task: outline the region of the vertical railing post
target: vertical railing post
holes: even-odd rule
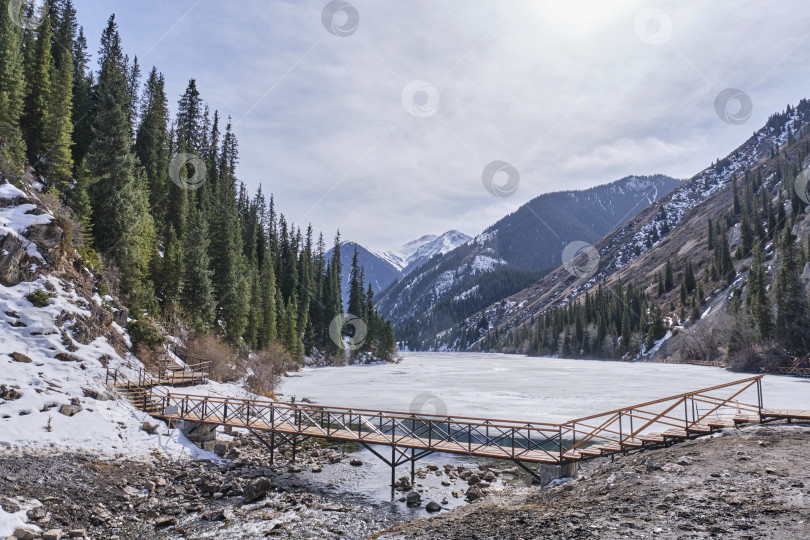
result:
[[[684,404],[684,408],[685,418],[684,417],[686,435],[688,436],[689,427],[688,412],[687,398],[685,396],[683,399]]]
[[[624,441],[623,437],[622,420],[622,411],[619,411],[618,415],[619,425],[619,440],[620,450],[624,452]]]
[[[762,421],[763,398],[761,381],[762,381],[761,377],[757,379],[757,384],[758,406],[758,411],[760,422]]]
[[[563,464],[563,456],[564,452],[563,445],[563,438],[562,423],[558,427],[558,449],[559,455],[558,460],[559,464]],[[514,450],[513,451],[513,457],[514,455]],[[514,448],[514,443],[512,447]]]

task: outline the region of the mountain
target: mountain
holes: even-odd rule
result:
[[[342,270],[342,295],[344,307],[348,305],[350,270],[354,251],[357,250],[359,264],[364,270],[364,281],[371,284],[375,294],[383,290],[393,282],[402,277],[401,271],[386,259],[358,244],[350,241],[345,241],[340,243],[340,250]],[[326,253],[327,260],[332,256],[333,248]]]
[[[427,235],[398,247],[387,250],[372,250],[354,242],[348,241],[341,242],[342,286],[342,294],[344,306],[348,305],[349,284],[351,263],[355,249],[357,250],[359,265],[363,268],[365,282],[371,284],[376,295],[384,290],[392,283],[400,279],[435,255],[445,253],[469,241],[470,237],[458,231],[452,230],[440,235]],[[326,253],[327,258],[331,257],[333,248]]]
[[[662,175],[649,176],[632,176],[586,190],[557,192],[539,196],[496,223],[472,240],[444,254],[437,255],[388,289],[378,299],[378,308],[391,319],[398,331],[398,339],[416,348],[432,347],[437,336],[479,310],[524,288],[561,264],[566,248],[576,242],[588,244],[595,242],[679,185],[681,181]]]
[[[378,255],[400,270],[405,276],[423,264],[436,255],[446,253],[471,240],[472,238],[456,230],[451,230],[439,236],[433,235],[427,235],[396,248],[379,252]]]
[[[810,268],[804,266],[810,259],[810,219],[805,208],[808,202],[806,167],[810,138],[810,102],[803,100],[798,106],[770,116],[768,123],[725,158],[712,164],[595,244],[597,263],[589,272],[576,273],[562,266],[517,293],[494,301],[434,339],[432,346],[461,350],[496,350],[534,354],[665,359],[715,361],[727,359],[738,369],[771,369],[787,356],[800,357],[802,352],[789,343],[790,328],[772,329],[785,307],[779,305],[778,284],[800,279],[810,282]],[[784,260],[797,260],[790,273],[781,269]],[[752,285],[748,269],[762,267]],[[806,312],[806,301],[797,301],[799,312]],[[759,319],[771,319],[769,331]],[[611,306],[599,306],[603,299],[609,299]]]

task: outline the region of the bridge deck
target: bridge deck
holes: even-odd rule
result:
[[[781,420],[810,421],[810,411],[800,410],[766,409],[762,407],[761,375],[742,380],[593,415],[559,424],[451,416],[426,415],[417,413],[343,408],[297,403],[288,403],[171,393],[157,389],[154,384],[134,385],[126,380],[122,385],[135,405],[157,418],[230,426],[278,435],[294,444],[299,438],[316,438],[390,447],[404,455],[405,448],[420,453],[441,452],[491,458],[512,460],[519,463],[558,464],[676,443],[680,441],[748,423]],[[754,405],[740,400],[747,394],[753,394]],[[392,468],[398,463],[392,458]]]

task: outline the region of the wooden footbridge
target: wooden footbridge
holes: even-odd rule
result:
[[[537,478],[537,472],[529,464],[565,465],[593,458],[665,446],[727,428],[753,423],[777,421],[810,421],[810,411],[766,409],[763,404],[761,375],[571,420],[563,423],[548,423],[349,408],[177,393],[159,384],[144,385],[121,377],[117,372],[109,372],[108,379],[127,392],[135,405],[152,416],[164,420],[228,426],[247,429],[269,448],[271,463],[278,443],[286,443],[292,447],[294,460],[297,444],[308,438],[357,443],[365,447],[391,467],[393,485],[397,466],[410,463],[412,476],[415,461],[435,452],[441,452],[513,461]],[[387,446],[391,457],[385,455]]]

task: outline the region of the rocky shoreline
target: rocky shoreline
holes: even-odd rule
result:
[[[810,532],[810,471],[805,467],[810,455],[810,427],[760,426],[724,433],[659,450],[585,463],[578,478],[541,491],[537,486],[503,490],[504,480],[516,474],[512,469],[498,469],[482,463],[478,467],[428,464],[419,468],[414,486],[407,475],[399,478],[396,499],[388,503],[342,497],[314,488],[301,473],[328,473],[330,468],[364,466],[357,458],[317,444],[309,444],[292,463],[289,449],[269,467],[265,449],[248,436],[235,436],[230,443],[215,447],[227,460],[173,461],[156,454],[151,460],[105,459],[79,453],[0,451],[0,505],[7,513],[22,512],[35,528],[21,531],[19,538],[104,538],[109,540],[139,538],[315,538],[543,538],[800,538]],[[425,500],[423,482],[436,476],[455,498],[477,501],[423,520],[399,509],[409,506],[431,506],[430,511],[446,509],[448,501]]]
[[[518,476],[516,469],[501,469],[487,465],[437,465],[430,463],[417,467],[415,483],[411,484],[409,475],[399,478],[394,501],[372,501],[358,497],[335,497],[335,493],[317,489],[303,476],[325,474],[336,467],[353,468],[368,466],[352,454],[344,455],[333,447],[309,442],[300,447],[293,463],[290,447],[279,446],[274,465],[268,465],[268,451],[252,437],[236,432],[229,439],[205,444],[223,458],[219,460],[174,461],[158,453],[146,460],[104,458],[80,453],[59,453],[52,451],[0,451],[0,506],[7,513],[24,512],[29,524],[18,531],[17,540],[36,538],[96,538],[115,540],[143,537],[156,538],[251,538],[267,536],[285,538],[339,537],[358,538],[413,520],[414,514],[401,510],[416,507],[434,513],[466,501],[479,500],[494,483]],[[425,496],[427,479],[446,487],[449,496],[434,501]]]
[[[724,431],[715,435],[656,450],[586,463],[579,478],[552,489],[532,490],[515,499],[504,501],[488,499],[431,519],[421,519],[375,534],[373,538],[398,539],[415,538],[432,540],[459,539],[504,539],[555,538],[576,539],[663,538],[780,539],[808,538],[810,530],[810,426],[771,425]]]

